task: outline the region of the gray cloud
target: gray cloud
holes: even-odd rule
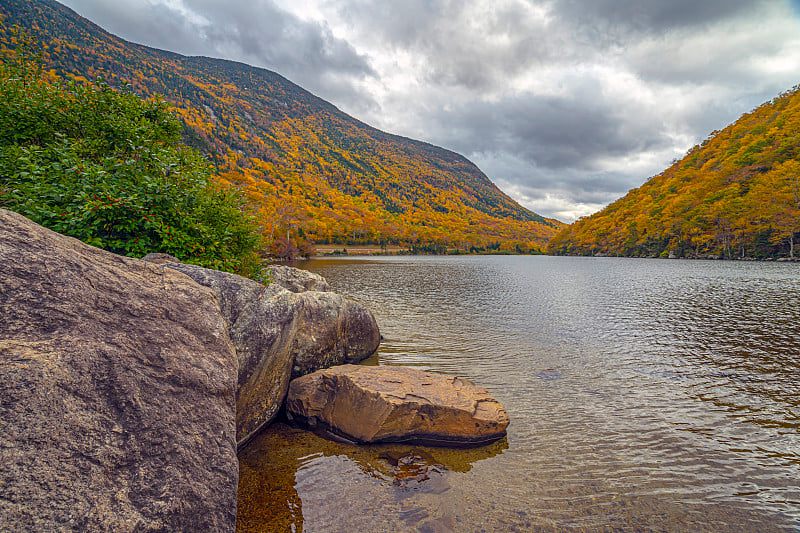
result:
[[[721,20],[728,19],[754,9],[763,4],[761,0],[671,0],[667,2],[660,0],[554,0],[552,4],[554,13],[566,23],[574,25],[584,31],[593,32],[592,40],[596,42],[611,42],[615,39],[629,40],[634,33],[649,35],[660,34],[673,30],[688,31],[706,27]]]
[[[622,155],[656,145],[666,145],[668,142],[657,129],[651,130],[642,124],[626,123],[626,117],[617,115],[611,109],[603,107],[600,102],[568,98],[545,97],[541,98],[522,96],[496,103],[471,102],[463,109],[452,111],[446,123],[460,127],[458,138],[449,139],[449,143],[465,151],[507,152],[521,155],[529,164],[549,168],[590,168],[597,156]],[[640,135],[631,135],[625,130],[640,129]],[[466,137],[464,132],[472,133],[474,138]]]
[[[365,96],[356,94],[355,81],[375,75],[366,57],[355,50],[346,40],[335,37],[328,26],[322,22],[302,20],[272,2],[197,0],[148,0],[109,2],[105,0],[65,0],[64,3],[113,33],[132,41],[188,55],[202,55],[232,59],[273,70],[303,85],[306,89],[319,93],[328,93],[327,88],[334,87],[331,93],[343,96],[347,93],[342,86],[347,86],[355,101]]]
[[[331,72],[356,76],[372,75],[372,71],[367,62],[347,41],[334,37],[330,29],[323,23],[303,21],[269,2],[243,3],[222,3],[215,0],[186,0],[186,5],[208,20],[209,24],[203,30],[206,44],[217,50],[224,50],[232,54],[242,55],[258,60],[261,64],[284,70],[323,73]]]
[[[467,2],[456,0],[411,0],[407,2],[378,2],[367,0],[352,0],[328,3],[343,20],[354,21],[353,28],[365,41],[409,52],[424,59],[421,75],[427,83],[444,86],[459,86],[473,90],[486,90],[502,84],[505,77],[515,75],[557,57],[564,48],[560,42],[562,38],[549,28],[547,21],[525,1],[505,2]]]

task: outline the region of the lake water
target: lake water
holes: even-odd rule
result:
[[[297,265],[324,275],[335,290],[371,308],[385,337],[377,356],[367,363],[399,365],[466,377],[487,388],[506,407],[511,419],[507,439],[485,448],[458,451],[404,446],[352,446],[334,443],[284,424],[274,424],[240,454],[239,531],[374,532],[618,531],[800,531],[800,264],[595,258],[456,256],[319,259]]]

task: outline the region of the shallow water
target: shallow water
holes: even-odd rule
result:
[[[455,256],[319,259],[297,265],[324,275],[335,290],[371,308],[385,338],[372,364],[402,365],[467,377],[487,388],[505,406],[511,418],[508,438],[487,448],[457,451],[403,446],[352,446],[334,443],[282,424],[273,425],[240,454],[239,531],[375,532],[584,531],[800,531],[800,264],[588,258]]]

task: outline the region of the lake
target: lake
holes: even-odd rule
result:
[[[405,446],[353,446],[331,442],[281,423],[272,425],[241,452],[238,531],[376,532],[619,531],[800,531],[800,264],[527,256],[321,258],[296,265],[325,276],[334,290],[372,309],[385,338],[377,355],[365,363],[400,365],[470,378],[503,403],[511,419],[507,439],[485,448],[459,451]]]

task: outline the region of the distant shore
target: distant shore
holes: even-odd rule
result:
[[[408,253],[408,248],[402,248],[398,246],[389,246],[381,247],[377,245],[356,245],[352,246],[346,245],[323,245],[321,246],[315,246],[316,251],[314,255],[319,256],[344,255],[395,255]]]
[[[372,245],[357,245],[353,246],[345,245],[324,245],[320,246],[315,246],[315,253],[310,257],[353,256],[408,255],[543,255],[540,253],[520,254],[507,251],[493,250],[479,252],[462,250],[455,248],[447,248],[434,252],[427,250],[414,250],[407,247],[401,247],[396,245],[383,247]]]
[[[381,247],[377,245],[324,245],[315,247],[315,252],[311,257],[350,256],[410,255],[420,255],[419,253],[415,254],[408,248],[395,245]],[[664,259],[703,260],[709,260],[787,262],[800,262],[800,257],[791,258],[787,257],[768,257],[764,258],[744,257],[737,257],[725,258],[713,255],[694,257],[666,257],[650,256],[646,257],[632,256],[616,256],[599,253],[594,255],[576,255],[572,257],[595,257],[602,258],[606,257]],[[448,248],[444,255],[508,255],[505,253],[472,253]]]

